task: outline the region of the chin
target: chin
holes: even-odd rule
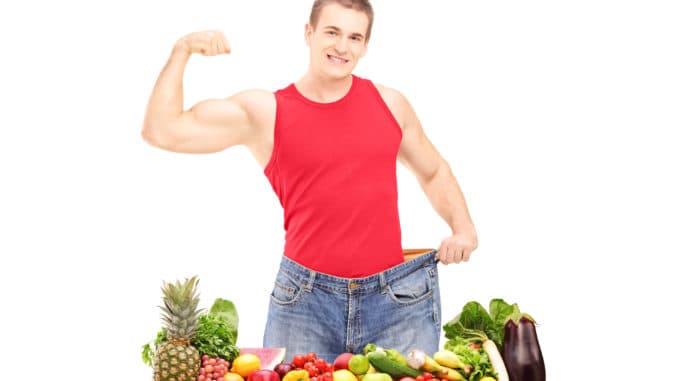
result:
[[[331,68],[324,68],[323,72],[326,76],[331,78],[334,79],[341,79],[351,75],[353,71],[354,67],[341,68],[333,67]]]

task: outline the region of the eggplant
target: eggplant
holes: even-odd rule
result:
[[[539,344],[535,326],[533,321],[524,316],[519,319],[517,326],[513,319],[509,319],[504,326],[504,338],[502,352],[502,356],[510,381],[545,381],[545,367],[542,352]]]

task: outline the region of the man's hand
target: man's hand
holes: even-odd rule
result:
[[[230,46],[223,33],[223,32],[216,30],[211,30],[209,31],[204,31],[191,33],[179,39],[175,45],[175,48],[189,54],[198,53],[207,56],[212,56],[222,54],[229,54],[231,50]]]
[[[462,261],[468,261],[473,250],[474,250],[478,247],[477,237],[475,231],[463,232],[456,233],[449,237],[443,240],[436,256],[442,263],[446,265],[450,263],[459,263]]]

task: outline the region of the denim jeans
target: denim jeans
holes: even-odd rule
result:
[[[374,275],[362,278],[343,278],[313,271],[283,256],[271,295],[263,343],[263,347],[286,347],[286,363],[296,354],[314,353],[330,362],[343,352],[362,353],[365,344],[373,343],[386,349],[395,348],[405,355],[412,349],[420,349],[431,355],[439,349],[441,326],[441,309],[437,267],[436,250],[430,248],[422,255]]]

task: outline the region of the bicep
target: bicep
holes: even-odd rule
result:
[[[242,144],[246,141],[250,127],[248,115],[244,108],[236,100],[228,99],[212,99],[199,102],[183,113],[172,128],[175,138],[175,150],[182,152],[199,153],[216,152],[238,144]]]
[[[236,145],[248,144],[255,140],[260,127],[270,121],[275,109],[275,99],[272,93],[261,90],[248,90],[224,99],[210,99],[199,102],[173,119],[166,120],[161,127],[152,129],[153,134],[145,134],[146,140],[153,145],[170,151],[186,153],[208,153],[217,152]]]

